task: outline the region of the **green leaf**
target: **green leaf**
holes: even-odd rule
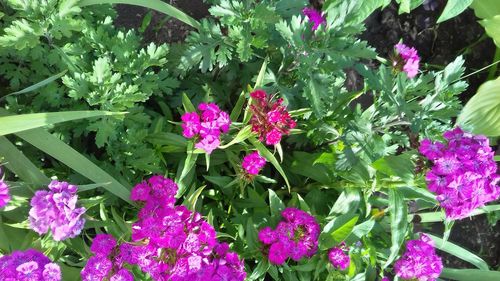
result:
[[[139,6],[155,10],[177,19],[197,29],[199,29],[201,26],[199,22],[185,13],[171,5],[163,2],[159,0],[83,0],[79,2],[79,6],[81,7],[98,4],[126,4]]]
[[[477,17],[484,19],[486,18],[490,18],[500,14],[500,5],[498,5],[498,0],[474,0],[474,1],[471,6],[474,10]]]
[[[188,187],[188,183],[185,181],[187,177],[187,176],[194,168],[199,154],[195,154],[193,150],[194,146],[193,142],[188,142],[187,150],[186,153],[186,157],[183,162],[182,165],[182,169],[179,170],[178,177],[176,177],[176,181],[179,187],[176,197],[177,198],[178,198],[184,194]]]
[[[445,8],[440,16],[437,21],[437,23],[440,23],[452,18],[458,15],[463,12],[466,8],[470,6],[474,0],[448,0],[446,5]]]
[[[196,112],[196,110],[195,106],[194,106],[189,98],[186,93],[183,93],[182,96],[182,102],[185,112]]]
[[[235,105],[232,110],[230,115],[230,119],[232,122],[236,122],[240,115],[244,104],[246,100],[246,98],[245,91],[242,91]]]
[[[474,269],[464,269],[444,268],[440,276],[441,277],[461,281],[475,281],[482,280],[486,281],[500,280],[500,271],[490,271]]]
[[[458,245],[451,243],[431,234],[425,234],[432,238],[435,244],[436,248],[453,255],[459,258],[472,264],[482,270],[489,270],[488,264],[482,259],[478,256],[471,252],[463,248]]]
[[[414,177],[415,165],[411,159],[411,155],[407,154],[402,154],[395,156],[386,156],[372,163],[372,167],[378,171],[389,176],[396,176],[400,178],[407,183],[412,183]]]
[[[329,215],[345,214],[353,210],[357,210],[361,199],[360,193],[358,189],[352,188],[345,188],[343,192],[339,196],[335,203],[331,209]]]
[[[189,195],[183,204],[190,210],[195,211],[196,204],[199,197],[203,191],[205,189],[206,185],[204,185],[195,190],[192,194]]]
[[[248,278],[248,281],[253,281],[258,279],[266,273],[270,267],[270,265],[267,259],[263,259],[259,261],[259,262]]]
[[[45,86],[58,79],[66,74],[67,70],[65,70],[61,72],[43,80],[26,88],[19,91],[14,92],[0,98],[0,100],[2,100],[9,96],[18,95],[34,91]]]
[[[397,256],[399,252],[401,246],[404,241],[405,236],[408,225],[407,212],[407,205],[403,197],[399,191],[395,189],[389,189],[389,206],[391,226],[391,240],[392,244],[390,250],[390,255],[387,260],[383,267],[384,269],[393,262]]]
[[[4,136],[0,136],[0,158],[3,157],[5,162],[5,166],[25,182],[35,184],[33,185],[42,186],[47,185],[51,180],[43,174],[33,163]]]
[[[360,240],[365,236],[372,230],[375,225],[376,222],[373,218],[355,226],[352,231],[349,235],[345,240],[346,244],[349,245],[354,243]]]
[[[26,141],[64,164],[78,173],[96,183],[108,183],[102,186],[111,193],[117,196],[127,202],[132,204],[129,198],[131,187],[123,184],[119,182],[95,164],[79,153],[71,147],[59,139],[42,129],[35,129],[17,133],[18,136]]]
[[[66,112],[40,113],[17,115],[15,115],[0,117],[0,136],[19,132],[49,125],[73,120],[95,117],[124,114],[122,113],[116,113],[104,111],[70,111]],[[4,109],[1,111],[7,113]]]
[[[349,213],[336,217],[328,223],[326,224],[321,233],[319,238],[320,248],[324,250],[328,249],[343,241],[350,235],[356,224],[359,218],[359,216],[353,213]]]
[[[422,223],[435,222],[441,222],[445,221],[446,218],[444,212],[428,212],[424,213],[420,213],[413,215],[409,215],[408,218],[409,221],[413,220],[415,216],[419,216],[421,224]],[[488,205],[490,206],[485,206],[481,208],[475,209],[470,215],[470,216],[474,216],[483,214],[496,211],[500,211],[500,205]]]
[[[224,149],[229,147],[235,144],[240,143],[252,136],[253,134],[251,125],[247,125],[242,129],[240,130],[233,140],[232,140],[228,143],[224,145],[219,146],[220,149]]]
[[[486,82],[479,87],[478,91],[467,103],[463,109],[457,120],[457,124],[469,130],[475,134],[483,134],[487,136],[500,136],[500,77],[495,80]]]
[[[496,16],[491,17],[480,21],[480,24],[485,28],[486,32],[494,41],[498,48],[499,46],[500,48],[500,15],[496,15]]]
[[[400,14],[406,13],[410,13],[410,7],[411,9],[410,3],[411,5],[411,0],[400,0],[397,2],[400,2],[399,13]]]
[[[271,216],[271,217],[275,218],[276,217],[280,217],[281,215],[281,210],[282,212],[285,208],[285,206],[281,199],[278,196],[273,190],[269,189],[268,188],[270,206]]]
[[[289,193],[291,189],[291,188],[290,184],[286,175],[284,171],[279,163],[275,157],[263,144],[258,141],[255,137],[251,136],[249,140],[259,152],[261,156],[262,156],[268,160],[278,171],[281,174],[285,181],[288,188]]]
[[[259,245],[258,240],[258,232],[253,222],[252,218],[247,219],[246,234],[246,242],[248,246],[248,250],[250,251],[254,251],[258,249]]]

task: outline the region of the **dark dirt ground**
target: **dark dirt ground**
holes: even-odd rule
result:
[[[470,73],[493,62],[495,47],[491,39],[480,40],[484,34],[484,29],[477,23],[477,19],[472,10],[468,10],[459,16],[440,24],[435,23],[444,7],[445,0],[431,0],[433,8],[421,6],[409,14],[397,15],[397,5],[392,4],[382,11],[377,11],[366,20],[367,29],[360,37],[368,41],[371,46],[375,47],[381,56],[388,57],[393,51],[393,47],[400,39],[408,45],[413,46],[417,49],[422,58],[422,62],[429,69],[442,67],[453,60],[460,54],[464,55],[466,62],[466,73]],[[500,223],[492,226],[488,221],[485,215],[459,221],[455,223],[449,240],[479,255],[491,266],[496,269],[500,266]],[[174,19],[168,19],[162,13],[153,12],[151,23],[144,33],[145,42],[164,42],[175,43],[183,40],[192,28]],[[119,26],[127,28],[139,28],[148,9],[125,5],[117,5],[119,16],[115,23]],[[194,18],[199,19],[208,16],[208,6],[201,0],[170,0],[169,3],[179,8]],[[474,94],[487,77],[487,70],[467,78],[470,86],[460,99],[465,102]],[[474,267],[446,253],[441,253],[446,267],[461,268]],[[443,235],[443,224],[420,225],[424,230],[437,235]],[[349,73],[350,79],[358,80],[356,74]],[[355,85],[358,81],[352,81]]]

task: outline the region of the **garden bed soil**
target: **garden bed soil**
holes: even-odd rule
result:
[[[433,9],[421,6],[408,14],[398,15],[397,5],[392,4],[382,11],[377,11],[366,20],[366,31],[360,36],[374,47],[381,56],[388,57],[393,51],[393,46],[401,40],[406,44],[415,47],[418,51],[422,58],[422,62],[427,69],[441,69],[459,55],[463,55],[466,61],[466,72],[470,73],[492,63],[495,47],[491,39],[484,39],[484,29],[477,23],[477,19],[472,10],[468,10],[459,16],[440,24],[436,24],[437,19],[444,7],[445,0],[431,0]],[[484,215],[456,222],[448,240],[480,255],[492,268],[498,268],[500,264],[500,223],[492,226]],[[183,41],[192,28],[175,19],[167,18],[162,13],[152,12],[151,22],[144,33],[145,42],[167,43],[174,43]],[[148,13],[148,9],[127,5],[117,5],[118,15],[115,25],[127,28],[139,28],[142,24],[144,16]],[[179,8],[194,18],[199,19],[208,16],[208,6],[201,0],[170,0],[171,4]],[[487,77],[486,71],[468,77],[469,87],[460,97],[464,104],[474,94]],[[446,267],[463,268],[473,267],[471,265],[445,253],[441,253]],[[441,236],[444,230],[441,223],[426,225],[416,225],[420,229]],[[349,82],[355,85],[361,82],[356,74],[349,72]]]

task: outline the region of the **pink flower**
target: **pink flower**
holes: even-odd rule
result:
[[[416,76],[418,74],[420,58],[415,48],[411,48],[401,43],[399,43],[395,45],[395,47],[396,51],[402,60],[404,64],[401,69],[407,74],[408,78],[412,78]],[[397,62],[394,62],[394,66],[399,66],[399,62],[395,61]]]
[[[266,159],[259,154],[257,151],[251,153],[244,157],[242,164],[242,166],[248,174],[253,175],[257,175],[264,166],[266,163]]]
[[[199,115],[195,112],[189,112],[184,114],[183,114],[181,118],[183,122],[182,126],[183,130],[183,136],[187,138],[193,138],[200,130],[200,120]]]
[[[10,202],[11,198],[9,194],[9,190],[8,186],[4,181],[0,179],[0,208],[2,208],[8,204]]]
[[[432,240],[424,234],[422,234],[420,239],[408,241],[406,245],[406,251],[399,260],[395,262],[394,269],[397,276],[406,280],[420,280],[433,281],[437,279],[441,273],[443,265],[440,257],[436,254]]]
[[[281,134],[278,129],[273,129],[267,133],[266,136],[266,144],[271,145],[275,145],[279,143],[280,143],[282,135]]]
[[[250,107],[253,115],[250,122],[252,126],[252,131],[258,134],[260,142],[265,140],[267,145],[275,145],[281,142],[282,135],[288,135],[291,129],[292,129],[296,126],[296,122],[291,117],[283,103],[282,99],[273,100],[273,97],[267,95],[265,91],[261,90],[256,90],[249,95],[256,101]]]
[[[326,21],[324,17],[322,16],[321,12],[313,8],[305,7],[302,11],[305,16],[309,19],[309,21],[313,23],[312,31],[313,31],[317,30],[320,25],[326,23]]]
[[[202,149],[206,151],[206,153],[210,154],[220,145],[220,141],[219,138],[212,135],[207,135],[207,136],[197,143],[195,145],[196,148]]]
[[[337,268],[341,270],[343,270],[347,269],[350,263],[350,259],[349,255],[346,254],[342,248],[335,247],[335,248],[330,249],[328,253],[328,257],[332,265]]]

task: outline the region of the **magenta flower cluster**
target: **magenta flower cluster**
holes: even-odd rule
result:
[[[307,17],[309,21],[313,23],[312,31],[313,29],[313,31],[317,30],[320,25],[326,23],[326,21],[321,12],[313,8],[312,8],[307,7],[302,10],[303,14]]]
[[[228,132],[231,122],[229,114],[223,111],[214,103],[201,103],[198,107],[201,113],[193,112],[188,112],[182,115],[182,120],[183,136],[187,138],[191,138],[199,136],[199,140],[195,145],[196,148],[203,149],[210,155],[220,144],[220,134]]]
[[[106,280],[115,281],[133,281],[135,276],[126,268],[123,266],[125,265],[118,257],[120,253],[115,238],[108,234],[97,234],[93,241],[90,250],[94,255],[87,262],[81,273],[82,281]]]
[[[397,276],[403,279],[408,280],[433,281],[437,279],[441,273],[443,266],[441,259],[435,252],[434,244],[431,238],[424,234],[422,234],[419,240],[411,240],[406,243],[406,250],[402,257],[395,262],[394,269]]]
[[[343,270],[347,269],[350,263],[350,258],[348,254],[348,249],[345,244],[344,242],[340,247],[335,247],[329,250],[328,255],[329,260],[334,267],[338,269]]]
[[[132,225],[132,241],[128,243],[122,243],[117,249],[114,239],[103,236],[94,242],[91,249],[96,254],[91,260],[94,264],[87,264],[85,272],[94,277],[98,274],[98,269],[109,268],[109,272],[118,274],[123,271],[125,264],[136,265],[144,272],[149,274],[153,280],[178,281],[199,281],[203,280],[212,281],[226,280],[243,281],[246,276],[243,262],[236,253],[230,252],[227,244],[217,242],[215,229],[203,219],[199,213],[189,211],[185,206],[175,206],[175,195],[177,191],[177,186],[172,180],[159,176],[154,176],[147,181],[135,186],[131,194],[132,200],[144,202],[144,206],[139,213],[137,222]],[[111,263],[110,255],[115,258]],[[132,280],[123,278],[115,280]],[[94,280],[89,277],[83,280]]]
[[[408,78],[414,78],[418,73],[419,68],[420,58],[415,48],[411,47],[411,48],[401,43],[395,45],[396,51],[402,61],[402,62],[397,61],[393,62],[395,67],[401,67],[403,71],[407,74]]]
[[[242,166],[246,172],[250,175],[258,175],[259,173],[265,165],[266,163],[266,159],[260,155],[260,154],[256,151],[249,154],[244,157],[242,162]]]
[[[2,208],[4,207],[10,202],[11,198],[9,194],[9,188],[7,184],[2,180],[4,179],[0,179],[0,208]],[[1,173],[1,169],[0,171]]]
[[[50,230],[55,241],[59,241],[74,237],[79,235],[84,226],[85,220],[82,216],[85,214],[86,209],[82,207],[77,207],[77,203],[78,197],[77,193],[78,187],[65,182],[61,182],[54,180],[48,185],[49,191],[45,190],[41,190],[37,191],[31,201],[31,208],[29,212],[29,220],[31,229],[40,234],[46,233]]]
[[[42,253],[34,249],[29,249],[25,251],[15,251],[8,255],[0,257],[0,280],[5,281],[61,281],[61,271],[59,265],[51,262],[51,260]]]
[[[458,128],[445,132],[443,135],[447,143],[425,139],[421,143],[419,151],[433,163],[433,168],[425,174],[429,190],[437,194],[437,199],[442,207],[445,211],[447,218],[454,219],[461,219],[467,217],[477,208],[481,207],[487,203],[498,199],[500,195],[500,188],[498,184],[500,177],[496,172],[497,166],[493,158],[494,153],[489,145],[488,137],[480,135],[474,135],[465,132]]]
[[[266,227],[260,230],[258,234],[259,239],[268,249],[269,253],[268,258],[270,262],[277,265],[281,265],[289,258],[298,261],[305,257],[311,257],[318,251],[318,239],[320,231],[320,227],[313,216],[301,210],[292,207],[284,209],[281,214],[283,219],[274,230],[270,227]]]
[[[265,140],[267,145],[275,145],[279,144],[283,135],[288,135],[291,129],[295,128],[296,122],[293,120],[283,104],[283,99],[280,98],[274,101],[273,97],[269,95],[263,90],[256,90],[249,95],[256,101],[250,107],[253,115],[250,122],[252,126],[252,131],[258,134],[260,142]]]

